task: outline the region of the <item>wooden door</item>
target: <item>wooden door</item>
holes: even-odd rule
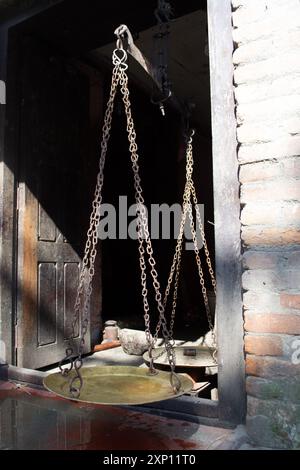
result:
[[[38,368],[58,362],[62,358],[72,330],[73,309],[91,205],[91,201],[96,179],[97,156],[91,141],[93,137],[91,126],[96,126],[91,121],[91,103],[93,103],[93,119],[98,121],[100,112],[99,91],[95,101],[91,99],[92,90],[100,90],[101,80],[91,87],[91,77],[44,46],[31,39],[25,39],[23,46],[23,61],[21,83],[20,154],[18,200],[18,264],[17,365],[30,368]],[[95,289],[90,315],[96,318],[100,316],[100,272],[98,268],[94,285]],[[97,331],[92,333],[90,328],[86,338],[86,353],[91,350],[91,334],[97,337]],[[80,326],[76,334],[78,343]],[[97,319],[93,325],[97,329]]]

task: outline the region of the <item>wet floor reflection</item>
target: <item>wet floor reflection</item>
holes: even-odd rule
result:
[[[20,391],[1,400],[0,405],[0,449],[35,449],[39,450],[48,449],[57,450],[70,449],[119,450],[196,448],[197,443],[189,440],[192,434],[197,431],[197,425],[191,423],[171,420],[138,412],[128,410],[118,407],[91,406],[80,403],[72,403],[65,400],[35,396]]]
[[[15,384],[0,382],[0,449],[67,450],[181,450],[204,449],[208,448],[216,441],[223,440],[229,437],[232,431],[175,419],[171,419],[142,412],[142,410],[133,411],[123,407],[98,406],[65,400],[57,397],[46,391],[22,387],[18,389]]]

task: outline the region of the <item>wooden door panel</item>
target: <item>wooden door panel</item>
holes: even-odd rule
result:
[[[57,318],[58,314],[57,309],[57,264],[53,262],[51,263],[39,263],[38,268],[37,297],[37,322],[38,326],[37,347],[57,343]]]
[[[63,269],[64,273],[63,280],[64,278],[63,287],[63,313],[64,323],[63,327],[64,335],[64,339],[68,339],[72,334],[72,322],[74,306],[74,300],[76,296],[77,287],[79,282],[79,277],[80,267],[78,263],[64,263]],[[79,331],[77,324],[75,331],[75,336],[78,337]]]
[[[36,198],[38,202],[38,218],[37,222],[38,226],[38,241],[52,242],[56,242],[59,235],[59,232],[55,223],[47,213],[45,208],[51,206],[51,198],[57,199],[56,190],[55,184],[50,184],[56,181],[57,175],[57,171],[53,173],[53,168],[44,166],[39,166],[39,172],[38,170],[39,177],[36,182],[37,186],[37,191]]]

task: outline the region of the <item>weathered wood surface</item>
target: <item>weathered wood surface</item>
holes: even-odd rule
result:
[[[231,421],[238,423],[243,421],[245,414],[245,377],[243,343],[243,316],[241,290],[240,199],[239,192],[235,110],[233,91],[233,71],[232,54],[233,48],[231,14],[231,0],[208,0],[208,19],[212,112],[213,156],[216,256],[217,296],[216,302],[217,306],[218,344],[219,350],[218,357],[219,369],[218,382],[220,419]]]

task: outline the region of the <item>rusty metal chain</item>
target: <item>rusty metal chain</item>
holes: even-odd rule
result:
[[[192,177],[193,169],[193,152],[192,139],[195,131],[192,131],[187,144],[186,155],[186,179],[183,197],[183,209],[178,238],[165,293],[163,305],[166,311],[167,303],[174,279],[174,285],[172,307],[169,331],[170,337],[173,341],[173,333],[177,303],[178,291],[178,286],[180,271],[183,243],[183,234],[186,221],[188,214],[194,249],[201,289],[204,302],[207,319],[212,338],[213,346],[213,351],[209,348],[216,363],[217,345],[215,330],[211,313],[206,289],[196,233],[192,209],[194,204],[196,214],[196,218],[200,231],[206,257],[206,261],[211,279],[211,284],[216,295],[216,283],[202,221],[197,199],[194,182]],[[155,338],[157,339],[160,329],[160,324],[158,324]],[[155,360],[165,353],[161,352],[155,358]]]
[[[170,98],[171,94],[171,83],[168,76],[168,40],[170,33],[170,23],[173,13],[170,3],[163,0],[158,0],[158,4],[154,13],[157,20],[157,31],[154,37],[154,42],[157,47],[157,57],[154,63],[157,63],[157,79],[160,84],[162,93],[163,93],[164,97],[158,104],[160,104],[162,114],[164,115],[164,111],[163,102]]]
[[[92,291],[92,282],[95,271],[94,265],[97,252],[96,247],[98,240],[98,228],[100,220],[100,207],[102,200],[102,190],[104,179],[104,169],[108,143],[110,136],[113,109],[115,97],[121,74],[121,70],[125,66],[124,62],[127,56],[125,51],[117,49],[113,54],[113,62],[114,66],[112,76],[110,93],[104,118],[104,122],[102,130],[101,153],[99,163],[99,169],[90,218],[90,223],[87,235],[87,239],[80,271],[79,282],[74,309],[74,315],[72,325],[72,334],[69,340],[65,358],[60,362],[59,367],[62,374],[67,377],[74,367],[75,375],[70,379],[69,390],[71,395],[74,399],[79,397],[83,382],[80,370],[82,366],[82,355],[84,351],[86,333],[88,328],[90,308],[90,302]],[[76,328],[81,326],[81,330],[78,350],[78,354],[74,357],[73,343],[76,336]],[[68,366],[64,369],[63,364],[65,361],[69,361]],[[80,326],[80,317],[84,318]]]
[[[101,152],[99,163],[99,170],[90,219],[90,224],[87,234],[87,239],[79,279],[79,283],[74,310],[74,316],[72,324],[72,335],[69,341],[65,357],[59,365],[62,375],[69,378],[69,387],[70,395],[74,398],[78,398],[83,384],[83,380],[80,370],[82,366],[82,355],[84,351],[85,341],[89,320],[90,302],[92,291],[92,282],[95,271],[94,265],[97,252],[98,230],[100,219],[100,208],[102,201],[102,191],[104,179],[104,169],[108,143],[110,135],[114,102],[118,86],[120,85],[127,121],[127,129],[132,166],[134,177],[135,196],[138,219],[138,232],[142,293],[144,308],[145,331],[149,347],[149,357],[151,358],[154,344],[150,328],[150,320],[147,285],[147,275],[145,255],[148,259],[159,316],[165,341],[165,346],[171,369],[170,381],[175,394],[181,388],[180,380],[175,371],[175,355],[173,346],[169,340],[169,334],[166,322],[154,256],[148,226],[148,222],[139,173],[138,156],[138,151],[129,95],[127,69],[127,54],[124,49],[120,33],[116,30],[118,38],[117,47],[113,52],[113,67],[110,95],[107,104],[102,131]],[[77,357],[75,357],[72,343],[76,336],[76,327],[80,328],[80,318],[82,318],[80,338]],[[149,371],[152,374],[156,373],[151,359]],[[69,376],[69,374],[74,367],[75,375]],[[64,361],[68,361],[67,367],[63,367]]]
[[[202,240],[203,242],[206,259],[207,264],[211,280],[211,282],[215,295],[216,293],[216,282],[213,268],[212,267],[210,256],[203,225],[197,199],[194,183],[195,182],[191,181],[191,191],[193,199],[193,203],[195,208],[196,216],[201,235]]]
[[[216,320],[214,326],[213,320],[209,304],[205,285],[204,284],[203,274],[200,257],[198,251],[198,257],[196,251],[197,245],[195,245],[195,241],[193,239],[194,245],[194,249],[196,256],[196,260],[199,274],[200,278],[200,282],[203,295],[206,313],[208,323],[212,338],[213,351],[209,348],[212,354],[213,359],[217,364],[217,349],[216,326]],[[211,262],[210,255],[201,218],[201,216],[199,208],[195,188],[193,180],[191,186],[191,191],[196,214],[196,217],[200,231],[205,253],[206,261],[211,280],[212,287],[215,295],[216,295],[216,287],[217,287],[214,273]]]
[[[178,288],[180,271],[182,252],[184,233],[184,229],[188,212],[188,206],[190,203],[190,187],[193,168],[193,162],[189,159],[189,154],[187,151],[186,175],[186,179],[183,197],[183,211],[180,223],[179,232],[174,255],[170,271],[164,296],[164,300],[163,304],[165,309],[166,309],[168,299],[171,290],[174,277],[175,276],[172,306],[172,310],[170,322],[169,333],[170,340],[173,340],[173,332],[175,319],[175,315],[177,303]],[[157,340],[161,325],[159,322],[156,328],[155,340]],[[189,147],[192,143],[192,136],[188,143]]]
[[[127,127],[129,146],[134,177],[134,182],[138,229],[139,253],[139,258],[141,273],[141,281],[144,310],[145,331],[148,344],[149,361],[150,363],[149,370],[150,374],[156,373],[153,360],[153,350],[155,342],[157,338],[156,334],[152,338],[151,331],[147,284],[147,275],[145,255],[149,265],[153,288],[155,292],[155,298],[159,315],[159,323],[161,327],[164,339],[166,351],[171,370],[170,380],[175,393],[181,388],[180,380],[175,372],[176,362],[174,349],[167,326],[167,322],[164,314],[165,310],[163,304],[160,283],[158,279],[158,275],[149,230],[147,212],[145,205],[141,183],[138,160],[139,160],[138,149],[136,141],[136,134],[132,117],[130,97],[128,85],[128,75],[122,70],[120,82],[122,98],[123,100],[127,122]]]

